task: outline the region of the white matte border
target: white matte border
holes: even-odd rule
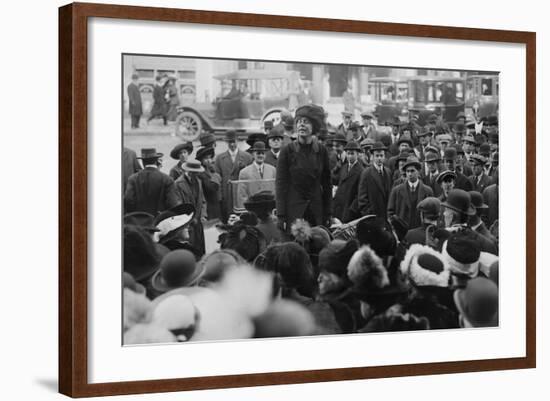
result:
[[[88,293],[88,379],[90,383],[300,370],[514,357],[525,357],[525,170],[526,166],[525,99],[525,45],[499,43],[390,37],[383,36],[234,27],[90,18],[88,29],[89,140]],[[125,347],[121,346],[120,319],[121,304],[120,287],[121,236],[119,223],[121,214],[120,196],[121,114],[121,53],[135,53],[209,57],[326,62],[331,63],[396,66],[437,69],[500,71],[500,214],[507,217],[500,223],[500,327],[495,329],[452,330],[404,333],[328,336],[300,338]]]

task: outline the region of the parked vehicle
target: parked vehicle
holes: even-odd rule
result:
[[[262,70],[244,69],[213,77],[220,82],[221,93],[212,103],[196,103],[179,107],[176,122],[176,135],[188,141],[195,140],[201,132],[206,131],[222,136],[229,129],[236,130],[239,135],[244,136],[257,132],[263,132],[263,124],[267,119],[279,124],[281,110],[289,108],[290,89],[291,81],[297,73],[292,71],[274,72]]]
[[[395,116],[405,120],[408,116],[409,84],[407,77],[374,77],[369,80],[369,93],[374,104],[374,112],[377,117],[378,124],[380,125],[393,120]]]
[[[499,78],[498,74],[491,75],[486,74],[484,75],[469,75],[466,79],[466,91],[465,112],[467,116],[476,120],[485,117],[498,114],[499,86]]]

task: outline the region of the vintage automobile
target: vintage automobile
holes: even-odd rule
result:
[[[374,104],[374,112],[377,116],[378,124],[382,125],[387,122],[392,121],[396,116],[402,119],[406,119],[408,115],[409,85],[406,77],[375,77],[370,79],[369,78],[368,89],[371,99]]]
[[[409,111],[418,113],[418,124],[422,126],[426,124],[429,115],[434,114],[441,115],[446,122],[453,123],[457,120],[457,116],[460,111],[464,112],[465,106],[465,81],[462,77],[417,76],[409,78],[409,100],[408,105]]]
[[[466,116],[474,120],[477,120],[490,115],[498,115],[499,79],[498,74],[489,74],[477,75],[468,75],[466,79],[466,91],[465,110]]]
[[[238,135],[242,137],[247,136],[251,133],[263,132],[263,123],[267,120],[273,121],[275,126],[279,121],[281,110],[289,108],[291,82],[298,73],[293,71],[286,71],[276,72],[257,69],[244,69],[213,77],[220,82],[221,91],[220,96],[210,103],[198,103],[178,107],[178,115],[176,121],[176,135],[184,140],[193,141],[204,131],[220,135],[230,129],[237,131]]]

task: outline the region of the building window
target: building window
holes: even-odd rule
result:
[[[136,73],[138,74],[140,78],[154,78],[154,70],[150,69],[136,69]]]
[[[247,69],[247,60],[238,60],[238,69],[240,70]]]
[[[195,79],[195,71],[191,70],[179,70],[178,73],[180,79]]]

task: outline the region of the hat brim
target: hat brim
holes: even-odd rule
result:
[[[416,167],[417,170],[421,170],[421,163],[419,162],[413,161],[415,162],[411,161],[410,162],[406,162],[402,167],[402,170],[405,170],[407,167],[412,166]]]
[[[170,157],[175,160],[179,160],[179,156],[182,150],[188,150],[189,152],[188,146],[182,145],[178,145],[180,146],[176,146],[170,153]]]
[[[176,287],[172,287],[166,284],[163,279],[161,273],[161,269],[158,269],[154,274],[151,279],[151,285],[154,290],[161,292],[167,292],[179,288],[192,286],[197,283],[204,273],[205,269],[204,264],[197,263],[196,268],[192,275],[186,281],[186,282]]]
[[[453,293],[453,298],[459,314],[463,316],[467,321],[475,327],[495,327],[498,323],[498,312],[494,314],[492,318],[488,321],[477,321],[471,317],[466,308],[466,291],[462,289],[458,289]]]
[[[197,168],[192,168],[188,167],[184,164],[183,166],[182,164],[182,169],[187,172],[195,172],[200,173],[205,171],[205,169],[201,166]]]
[[[442,202],[440,206],[445,207],[455,211],[461,213],[471,216],[476,214],[476,210],[470,204],[468,210],[466,211],[461,210],[451,205],[446,202]]]
[[[157,159],[162,157],[165,155],[162,153],[156,153],[156,155],[152,155],[145,157],[142,156],[136,158],[138,159]]]

